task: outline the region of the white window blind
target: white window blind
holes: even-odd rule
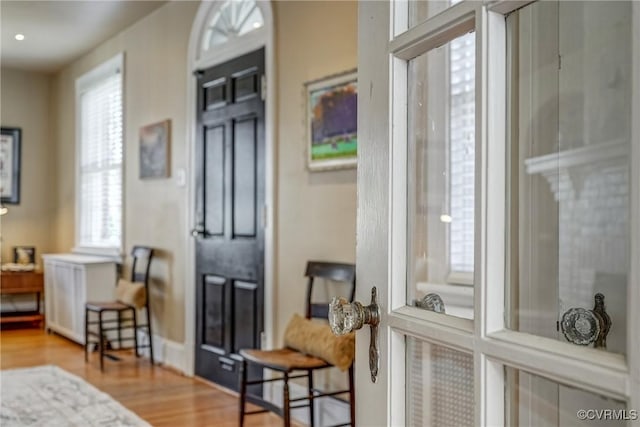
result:
[[[474,273],[474,208],[475,142],[475,33],[469,33],[450,42],[450,83],[449,87],[450,105],[449,113],[450,149],[450,207],[451,217],[449,241],[449,252],[450,272],[455,273]]]
[[[78,83],[79,132],[78,179],[77,210],[79,223],[77,229],[76,245],[81,248],[120,248],[122,237],[122,191],[123,133],[122,84],[121,66],[103,67],[90,73],[83,83],[81,78]]]

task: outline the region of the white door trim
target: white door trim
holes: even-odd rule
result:
[[[195,159],[196,115],[195,105],[197,94],[193,72],[219,64],[264,46],[266,59],[265,68],[267,86],[265,104],[265,213],[266,217],[264,259],[264,338],[261,344],[263,348],[270,348],[273,344],[275,263],[276,259],[275,249],[276,203],[275,169],[275,65],[274,20],[270,1],[257,1],[258,6],[263,14],[264,27],[244,37],[231,40],[212,56],[201,56],[201,41],[208,19],[219,9],[223,2],[203,1],[200,5],[192,26],[188,50],[187,78],[186,133],[188,164],[188,207],[185,234],[187,251],[184,288],[185,316],[184,342],[185,350],[185,375],[194,376],[195,352],[195,314],[196,310],[195,291],[195,245],[190,233],[194,227],[195,207]]]

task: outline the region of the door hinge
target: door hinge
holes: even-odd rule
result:
[[[266,101],[267,85],[266,78],[265,74],[262,74],[261,79],[261,97],[262,101]]]
[[[561,70],[562,68],[562,56],[560,55],[558,55],[558,69]]]

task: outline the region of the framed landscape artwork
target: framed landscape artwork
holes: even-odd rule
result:
[[[20,204],[20,160],[21,138],[21,128],[1,127],[0,140],[0,203],[5,204]]]
[[[357,73],[356,70],[306,83],[307,142],[308,166],[310,170],[321,170],[356,167],[357,163]]]
[[[169,159],[171,124],[170,120],[163,121],[145,126],[140,129],[140,179],[165,178],[169,176]]]

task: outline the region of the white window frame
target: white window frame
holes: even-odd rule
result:
[[[119,258],[122,257],[124,240],[124,168],[125,164],[124,145],[125,126],[124,113],[124,54],[120,53],[94,68],[77,79],[75,87],[76,93],[76,139],[75,162],[76,169],[75,190],[76,197],[75,204],[75,213],[76,217],[75,226],[75,245],[71,252],[108,256]],[[116,73],[120,73],[121,79],[120,83],[122,95],[123,127],[122,135],[123,155],[121,170],[122,178],[122,188],[121,195],[122,201],[121,230],[120,241],[118,245],[113,247],[91,246],[84,244],[80,241],[81,231],[81,202],[80,198],[82,185],[81,178],[81,153],[82,147],[81,98],[82,94],[97,83]]]

